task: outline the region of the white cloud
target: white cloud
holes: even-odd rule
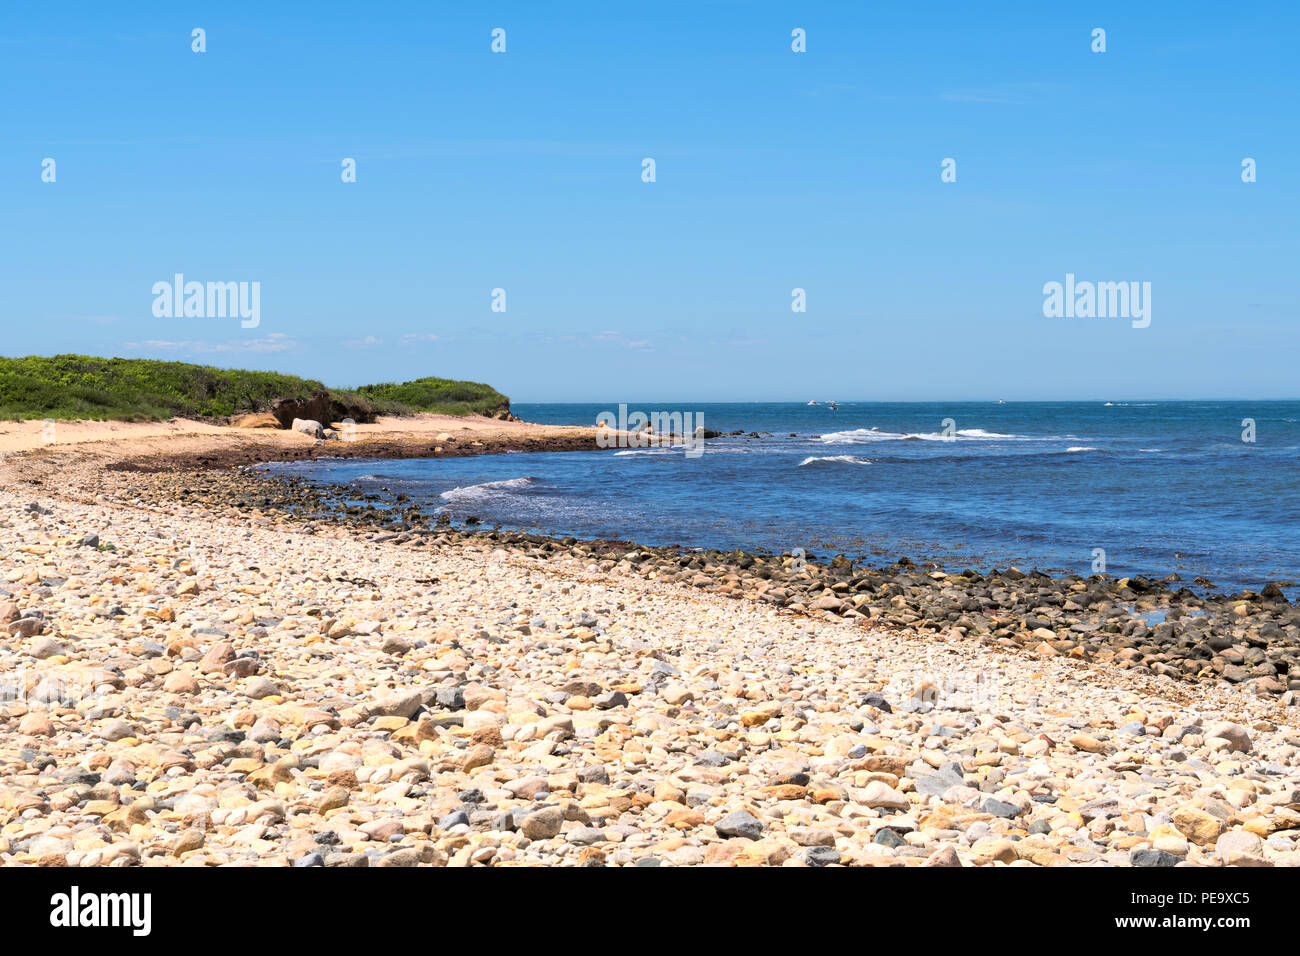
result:
[[[629,339],[621,333],[610,331],[605,331],[591,336],[594,340],[622,346],[634,350],[652,350],[651,343],[648,339]]]
[[[181,352],[197,354],[230,353],[250,354],[283,352],[295,347],[295,341],[282,333],[273,333],[265,337],[219,341],[185,341],[151,340],[123,343],[123,348],[132,351],[158,351]]]

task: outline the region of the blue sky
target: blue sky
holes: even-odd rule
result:
[[[76,351],[293,371],[342,386],[434,375],[489,381],[518,401],[894,400],[1296,397],[1300,343],[1296,45],[1300,14],[1294,6],[1209,4],[917,3],[184,4],[174,3],[7,5],[0,15],[0,262],[5,355]],[[1135,330],[1127,320],[1044,318],[1042,286],[1071,273],[1092,281],[1150,281],[1152,325]],[[253,330],[227,318],[155,318],[151,288],[179,271],[191,280],[261,282],[261,324]],[[357,159],[357,183],[340,182],[342,158]],[[943,158],[957,160],[957,182],[939,182]],[[1242,158],[1257,160],[1258,182],[1241,182]],[[1090,51],[1092,28],[1106,28],[1107,52]],[[192,28],[206,29],[207,53],[191,52]],[[494,27],[506,29],[507,53],[490,52]],[[793,28],[807,31],[807,53],[790,51]],[[806,289],[807,313],[790,311],[794,287]],[[641,182],[642,158],[655,158],[657,182]],[[57,182],[41,182],[43,158],[56,159]],[[507,290],[507,312],[490,311],[496,287]]]

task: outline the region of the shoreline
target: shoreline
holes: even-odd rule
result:
[[[943,632],[1042,659],[1062,656],[1203,685],[1219,683],[1292,706],[1300,702],[1300,605],[1293,606],[1276,585],[1230,593],[1189,587],[1178,575],[1120,577],[994,568],[989,572],[945,570],[939,563],[902,558],[891,565],[871,565],[839,555],[807,559],[804,573],[791,573],[792,553],[644,544],[620,539],[584,539],[541,532],[489,529],[477,518],[434,517],[404,496],[357,494],[343,485],[253,471],[254,465],[315,459],[452,457],[520,451],[596,450],[596,428],[424,415],[358,426],[355,441],[319,442],[289,431],[264,432],[217,426],[191,434],[178,454],[156,446],[150,433],[114,448],[98,435],[84,443],[19,454],[26,468],[47,471],[72,448],[91,454],[91,472],[129,474],[146,483],[155,508],[177,504],[221,511],[228,506],[309,526],[339,524],[378,543],[433,547],[487,542],[524,553],[566,553],[588,556],[646,578],[679,582],[736,599],[758,600],[794,614],[925,632]],[[1030,610],[1021,594],[1033,588],[1041,604]],[[993,589],[1014,594],[1010,607]],[[458,425],[463,434],[452,436],[446,429]],[[192,484],[208,486],[193,494]]]
[[[13,557],[0,589],[0,864],[241,866],[794,865],[813,866],[1300,865],[1300,796],[1292,772],[1300,751],[1297,711],[1279,695],[1254,695],[1218,681],[1173,679],[1146,664],[1085,653],[1115,643],[1108,631],[1073,631],[1063,604],[1054,621],[1076,646],[1062,653],[1039,653],[999,616],[986,635],[958,623],[978,586],[997,596],[1067,597],[1030,575],[961,582],[909,565],[877,570],[815,564],[790,575],[773,556],[681,552],[446,527],[394,530],[365,510],[326,519],[285,510],[314,503],[307,489],[233,469],[125,471],[108,467],[132,457],[122,445],[7,456],[0,464],[0,542]],[[1148,590],[1134,604],[1190,605]],[[1243,621],[1284,612],[1261,599]],[[849,593],[863,575],[871,593]]]
[[[155,423],[97,422],[54,422],[51,440],[47,440],[42,421],[0,422],[0,457],[13,458],[31,464],[49,456],[79,455],[111,470],[148,472],[181,469],[218,469],[278,461],[295,461],[329,457],[352,458],[447,457],[510,451],[550,451],[595,449],[596,428],[581,426],[551,426],[486,418],[423,414],[409,417],[382,417],[375,423],[350,426],[351,440],[319,441],[290,429],[246,428],[179,419]]]
[[[1222,683],[1290,705],[1300,701],[1300,613],[1276,587],[1225,595],[1203,595],[1164,580],[1049,575],[1011,568],[986,574],[970,571],[951,573],[904,558],[890,566],[856,565],[842,556],[806,561],[801,571],[793,554],[644,545],[616,539],[582,539],[483,527],[476,517],[459,522],[427,514],[412,503],[377,494],[353,492],[342,486],[245,471],[229,475],[152,475],[152,487],[135,489],[158,507],[170,502],[266,517],[309,528],[342,527],[368,541],[417,548],[486,545],[536,557],[564,554],[598,560],[600,567],[719,593],[726,598],[767,603],[795,616],[840,620],[858,625],[943,634],[1040,658],[1062,657],[1105,664],[1202,685]]]

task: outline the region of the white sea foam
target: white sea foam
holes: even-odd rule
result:
[[[829,444],[882,442],[887,441],[954,441],[953,436],[937,432],[929,433],[899,433],[882,431],[877,428],[861,428],[852,430],[829,433],[821,436],[822,441]],[[1035,440],[1029,436],[996,433],[977,428],[955,430],[955,440],[980,441]]]
[[[535,483],[537,479],[532,477],[522,477],[513,479],[489,482],[461,487],[457,487],[441,493],[439,497],[445,500],[469,500],[487,497],[497,494],[525,488]]]
[[[1073,446],[1066,449],[1067,453],[1088,452],[1097,451],[1097,447],[1087,446]]]
[[[866,465],[873,464],[870,460],[856,456],[846,455],[839,455],[835,456],[811,456],[806,458],[800,462],[799,467],[821,462],[833,462]]]

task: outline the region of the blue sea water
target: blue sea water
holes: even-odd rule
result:
[[[903,556],[955,568],[1007,567],[1091,573],[1099,549],[1104,549],[1107,574],[1206,576],[1222,591],[1300,579],[1300,402],[1118,402],[1110,403],[840,403],[835,411],[822,404],[630,404],[629,411],[696,413],[706,428],[747,434],[709,440],[696,458],[674,448],[507,454],[447,459],[329,460],[268,466],[277,471],[374,492],[407,493],[460,517],[474,514],[490,525],[547,533],[703,548],[785,550],[801,548],[820,556],[842,553],[879,565]],[[513,410],[527,422],[592,425],[601,412],[618,412],[617,405],[519,404]],[[1255,441],[1243,441],[1246,418],[1254,421]]]

